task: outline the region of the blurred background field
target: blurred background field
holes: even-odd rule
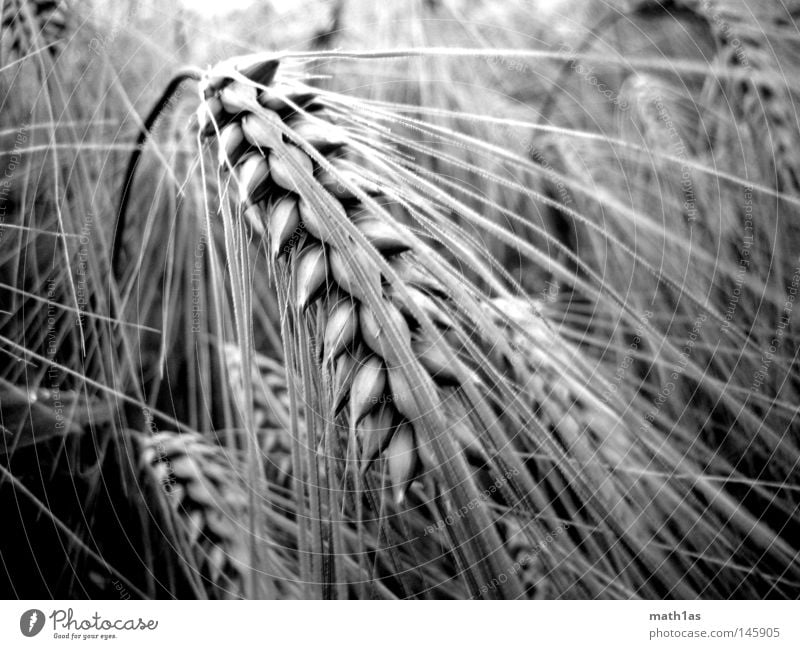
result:
[[[463,281],[493,297],[495,284],[513,288],[526,307],[535,305],[559,337],[547,344],[539,380],[548,395],[529,413],[536,426],[505,429],[509,445],[552,510],[541,521],[550,531],[572,521],[572,531],[530,563],[523,594],[532,597],[797,597],[800,592],[798,497],[798,329],[794,306],[800,275],[800,159],[798,2],[749,1],[409,0],[382,3],[354,0],[209,3],[0,0],[0,174],[0,412],[5,433],[0,494],[7,524],[29,534],[0,541],[2,593],[14,597],[116,597],[119,591],[146,597],[296,597],[308,595],[296,475],[291,453],[293,374],[286,371],[278,299],[260,235],[248,229],[253,349],[247,349],[237,331],[231,253],[218,216],[225,185],[197,134],[198,86],[187,82],[174,94],[149,135],[133,184],[119,278],[111,270],[111,246],[125,171],[144,118],[177,70],[259,51],[307,53],[298,63],[310,87],[353,101],[348,128],[363,127],[366,142],[405,159],[418,178],[437,177],[466,190],[437,212],[498,275],[463,270]],[[350,597],[469,597],[471,587],[451,549],[466,539],[423,539],[389,548],[383,525],[399,538],[438,523],[425,512],[407,518],[342,523],[349,554],[337,565]],[[531,557],[532,540],[517,532],[527,524],[500,496],[490,507],[502,554]],[[193,453],[215,474],[213,497],[202,498],[193,468],[182,475],[181,507],[157,488],[159,465],[194,466]],[[479,486],[497,478],[497,468],[465,453]],[[432,236],[430,248],[461,269],[461,257]],[[262,455],[254,459],[245,439],[255,424]],[[559,434],[575,416],[581,433],[569,444]],[[408,183],[410,196],[424,195],[421,184]],[[164,434],[192,440],[187,449]],[[151,457],[156,478],[141,469]],[[469,209],[488,219],[477,226]]]

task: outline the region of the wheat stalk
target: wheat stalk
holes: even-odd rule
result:
[[[183,558],[187,569],[199,571],[190,578],[202,581],[204,591],[217,598],[242,598],[255,596],[252,588],[254,573],[260,595],[272,598],[293,598],[299,596],[297,580],[296,527],[287,484],[291,472],[287,464],[289,450],[285,435],[281,430],[265,427],[258,431],[268,464],[265,468],[265,482],[251,486],[247,476],[247,461],[234,442],[225,448],[201,434],[160,431],[147,435],[128,430],[127,435],[133,442],[142,490],[148,502],[165,509],[175,528],[164,533],[165,539],[178,538],[175,549],[192,554]],[[248,523],[253,505],[248,492],[257,488],[261,495],[255,506],[268,510],[263,528],[250,529]],[[258,535],[261,546],[255,565],[249,546],[253,534]]]
[[[286,271],[283,282],[298,313],[303,315],[314,305],[323,313],[324,323],[319,329],[321,367],[329,367],[332,376],[341,377],[345,384],[336,386],[347,395],[351,428],[363,448],[365,440],[358,432],[364,419],[386,395],[392,397],[383,416],[388,420],[415,422],[426,416],[413,396],[417,390],[436,395],[438,384],[459,384],[473,379],[445,337],[430,340],[415,321],[422,307],[430,319],[447,323],[450,317],[431,296],[412,283],[402,292],[386,287],[379,266],[367,252],[368,246],[388,260],[425,244],[390,223],[372,215],[342,177],[350,171],[348,179],[374,191],[378,188],[355,165],[348,165],[341,151],[345,144],[343,131],[323,122],[322,109],[313,106],[302,116],[290,107],[311,102],[308,93],[265,89],[257,98],[257,88],[229,78],[211,78],[206,88],[220,90],[209,97],[202,109],[203,131],[207,136],[220,126],[220,162],[235,178],[241,202],[264,224],[270,239],[269,247],[278,272]],[[392,452],[407,441],[393,434],[403,427],[395,425],[387,437],[389,463],[396,503],[401,504],[422,460],[418,449],[405,454]],[[278,63],[273,59],[243,73],[255,84],[269,85]],[[409,386],[402,368],[410,353],[425,373],[418,385]],[[317,169],[303,146],[336,155]],[[435,278],[418,268],[421,283],[442,288]],[[279,113],[268,106],[294,114],[285,125]],[[352,372],[345,371],[355,358],[356,366]],[[402,263],[412,264],[410,255],[405,255]]]
[[[183,537],[193,547],[197,564],[203,572],[201,576],[213,584],[213,592],[225,597],[245,597],[245,581],[250,569],[245,538],[241,525],[247,503],[246,492],[239,475],[216,447],[197,434],[164,432],[149,436],[134,435],[139,444],[139,463],[147,483],[154,486],[168,504]]]
[[[355,159],[360,142],[336,123],[336,115],[310,88],[288,77],[276,78],[279,60],[267,58],[225,62],[205,76],[199,118],[202,137],[219,139],[218,160],[248,217],[267,232],[271,262],[286,316],[290,368],[302,376],[306,446],[323,449],[327,477],[333,478],[332,460],[337,448],[344,448],[345,462],[356,485],[365,475],[368,484],[377,485],[369,470],[380,465],[376,479],[385,474],[393,492],[394,508],[403,509],[411,486],[435,477],[440,485],[459,485],[454,491],[464,490],[453,502],[480,502],[463,460],[464,436],[454,435],[442,414],[451,409],[445,402],[454,391],[474,396],[479,393],[477,373],[458,357],[461,343],[453,324],[455,304],[446,298],[450,290],[430,270],[430,265],[443,263],[430,246],[389,216],[387,208],[403,210],[403,200]],[[487,547],[502,547],[496,532],[479,505],[472,520],[458,520],[467,537],[477,534]],[[489,581],[504,570],[496,557],[485,557],[485,548],[462,558],[466,568],[483,573],[477,581]],[[519,594],[519,585],[512,576],[500,590],[505,597]],[[480,303],[467,294],[459,318]]]

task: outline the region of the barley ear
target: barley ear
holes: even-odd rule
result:
[[[355,152],[361,148],[348,129],[330,121],[342,116],[309,88],[278,69],[270,82],[244,83],[250,72],[229,62],[209,72],[204,87],[205,114],[228,121],[217,145],[224,170],[238,182],[238,205],[262,216],[283,311],[291,361],[288,371],[299,376],[303,390],[298,401],[305,405],[304,419],[309,447],[334,450],[353,441],[361,451],[361,471],[384,471],[393,491],[393,506],[403,510],[411,492],[432,481],[442,490],[458,484],[452,506],[467,507],[471,515],[455,519],[461,537],[476,540],[461,552],[463,564],[470,566],[472,589],[490,596],[516,597],[520,592],[501,542],[467,467],[462,443],[451,430],[443,404],[451,398],[472,400],[461,387],[481,382],[459,357],[459,349],[441,334],[454,322],[452,312],[481,311],[468,304],[460,309],[451,300],[435,303],[428,288],[445,297],[450,291],[430,269],[430,264],[447,264],[431,246],[400,225],[387,206],[404,209],[381,191],[381,179],[356,160]],[[306,471],[320,490],[339,468],[330,464],[323,477],[317,466],[323,459],[303,454]],[[408,282],[389,265],[399,259],[421,279]],[[509,578],[498,590],[480,589],[502,573]],[[218,129],[203,127],[202,134],[211,140]],[[422,447],[429,450],[425,463],[418,456]],[[427,477],[419,473],[424,464],[428,469]]]

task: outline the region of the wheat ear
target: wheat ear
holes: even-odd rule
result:
[[[297,450],[296,461],[305,461],[311,484],[334,479],[337,459],[344,461],[355,484],[374,485],[383,475],[389,480],[395,508],[401,510],[416,479],[435,482],[435,490],[448,490],[446,501],[456,508],[469,507],[470,516],[457,517],[458,537],[475,541],[457,549],[471,589],[486,596],[517,597],[522,591],[471,475],[463,450],[473,439],[452,422],[448,399],[454,392],[476,398],[477,373],[458,357],[461,344],[454,328],[454,303],[430,266],[445,266],[432,247],[392,218],[389,211],[405,209],[399,193],[357,161],[363,142],[337,123],[336,113],[311,88],[289,77],[278,78],[279,59],[267,57],[250,57],[225,62],[209,72],[201,83],[203,102],[198,113],[201,137],[218,140],[218,162],[247,217],[267,232],[270,259],[284,314],[288,369],[302,378],[306,451],[320,447],[324,452],[305,460]],[[336,503],[312,502],[312,521],[337,508]],[[463,290],[461,313],[480,310],[479,303]],[[497,588],[498,574],[508,578]],[[382,469],[374,476],[378,458]]]
[[[194,550],[196,562],[203,572],[200,576],[212,586],[211,590],[217,597],[238,598],[246,596],[245,581],[249,573],[249,555],[242,526],[247,505],[246,493],[240,476],[221,454],[222,449],[210,443],[198,434],[162,431],[150,436],[135,435],[139,448],[139,464],[146,483],[157,487],[168,504],[180,533]]]

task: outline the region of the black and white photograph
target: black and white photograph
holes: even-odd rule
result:
[[[308,600],[358,600],[335,614],[351,645],[434,644],[536,643],[536,624],[612,646],[800,647],[800,422],[800,1],[774,0],[0,0],[0,601],[0,646],[113,640],[115,646],[220,646],[215,631],[246,612],[288,630],[280,645],[323,630],[334,606]],[[459,615],[464,640],[414,634],[415,614],[366,600],[423,600],[418,616]],[[584,621],[614,601],[604,626]],[[174,637],[176,621],[194,618],[209,628],[185,627]],[[303,615],[284,601],[306,601]]]

